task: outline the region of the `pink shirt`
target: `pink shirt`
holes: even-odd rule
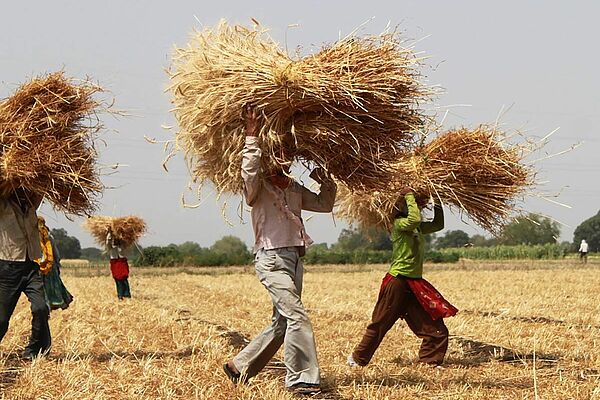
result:
[[[261,150],[258,144],[258,137],[247,136],[243,152],[242,169],[242,177],[244,181],[244,192],[247,204],[252,207],[251,215],[255,238],[254,253],[261,249],[266,250],[285,247],[306,246],[311,244],[312,240],[306,232],[301,217],[301,209],[317,212],[331,212],[334,206],[336,191],[336,184],[331,180],[324,181],[321,185],[320,193],[316,194],[295,181],[285,189],[280,189],[261,177],[260,170]]]

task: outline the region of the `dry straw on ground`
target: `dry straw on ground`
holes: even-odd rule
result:
[[[104,105],[93,97],[103,89],[89,81],[75,81],[64,76],[62,71],[35,78],[19,87],[13,95],[0,102],[0,182],[5,193],[21,187],[43,196],[54,205],[56,209],[79,215],[90,213],[95,209],[97,198],[103,190],[96,167],[97,155],[94,145],[95,135],[101,127],[96,114]]]
[[[420,342],[401,319],[390,329],[368,368],[351,369],[345,359],[360,339],[369,320],[386,265],[307,266],[302,297],[314,328],[324,391],[317,399],[379,400],[400,399],[470,400],[543,399],[599,400],[600,396],[600,304],[592,300],[600,287],[599,265],[546,261],[541,262],[473,263],[463,266],[425,265],[427,277],[461,312],[445,321],[451,334],[444,370],[416,364]],[[89,269],[62,269],[62,279],[75,298],[69,309],[52,312],[53,347],[49,356],[26,364],[16,357],[28,340],[31,327],[31,313],[28,301],[22,297],[14,313],[6,336],[0,346],[0,398],[19,400],[42,399],[81,400],[194,400],[290,400],[297,398],[284,390],[283,352],[277,352],[273,361],[247,385],[233,385],[222,372],[222,364],[271,322],[272,301],[252,271],[234,267],[192,269],[186,274],[168,269],[138,269],[130,279],[132,300],[118,302],[109,269],[103,266],[94,277]]]
[[[396,173],[383,183],[379,191],[352,191],[342,185],[338,195],[337,215],[350,222],[371,226],[379,226],[390,229],[392,211],[400,187],[407,186],[414,190],[417,196],[433,197],[469,215],[477,224],[491,232],[497,232],[508,219],[509,214],[515,210],[516,200],[534,185],[535,169],[523,161],[530,148],[529,144],[517,145],[509,145],[506,140],[504,134],[493,126],[481,125],[473,129],[461,128],[443,133],[425,145],[417,148],[412,153],[401,156],[395,167]]]
[[[120,247],[124,248],[128,248],[134,245],[147,231],[147,226],[144,220],[137,216],[132,215],[120,217],[98,216],[93,216],[87,219],[83,224],[84,228],[91,234],[99,245],[104,246],[109,229],[112,233],[113,239],[120,242]]]
[[[295,143],[290,150],[297,159],[316,162],[350,187],[373,187],[388,172],[386,163],[397,159],[399,147],[413,143],[415,132],[421,129],[427,121],[418,105],[431,97],[431,91],[420,82],[419,67],[421,60],[410,47],[405,47],[396,32],[361,37],[351,34],[309,56],[292,58],[259,27],[251,29],[221,22],[218,26],[194,33],[187,47],[176,49],[170,73],[174,110],[180,129],[176,138],[177,147],[184,150],[194,178],[199,182],[211,181],[219,192],[241,193],[242,184],[239,170],[244,139],[244,125],[242,111],[246,105],[256,106],[262,118],[260,134],[265,166],[277,164],[278,149],[282,146],[282,133],[291,132]]]

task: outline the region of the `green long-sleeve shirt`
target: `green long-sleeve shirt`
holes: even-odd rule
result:
[[[420,211],[412,193],[405,194],[408,211],[408,216],[395,219],[392,229],[391,238],[393,245],[393,259],[389,271],[390,275],[397,276],[399,275],[411,278],[421,278],[423,270],[424,248],[424,234],[429,234],[443,229],[444,225],[444,218],[442,206],[438,205],[434,205],[434,219],[430,222],[422,222]]]

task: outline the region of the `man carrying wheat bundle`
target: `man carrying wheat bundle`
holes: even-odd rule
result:
[[[258,278],[268,291],[273,303],[272,323],[235,357],[224,365],[224,370],[233,382],[245,382],[260,372],[283,344],[284,348],[284,361],[287,372],[285,383],[287,388],[298,394],[312,394],[320,392],[320,374],[313,331],[307,313],[301,300],[303,273],[302,257],[306,246],[313,243],[305,230],[301,217],[301,210],[320,212],[331,212],[335,203],[336,184],[319,169],[313,170],[311,177],[321,185],[320,194],[315,194],[289,177],[290,162],[284,145],[281,150],[281,166],[274,170],[261,172],[261,152],[257,135],[259,121],[255,109],[248,107],[245,114],[246,128],[246,139],[243,151],[242,173],[246,203],[253,208],[251,213],[255,239],[255,265]]]
[[[61,71],[34,78],[18,87],[10,97],[0,100],[0,340],[4,337],[11,317],[21,293],[25,293],[31,303],[31,310],[33,315],[31,339],[23,354],[26,359],[49,352],[51,342],[48,323],[49,309],[45,297],[43,280],[35,260],[42,257],[36,212],[43,198],[56,209],[71,215],[87,215],[97,207],[96,202],[104,187],[99,179],[99,171],[96,164],[98,154],[93,143],[102,126],[97,116],[100,111],[106,108],[103,101],[93,98],[103,89],[88,81],[74,80],[66,77]]]
[[[42,278],[39,271],[39,265],[32,261],[42,256],[36,211],[42,201],[42,197],[21,188],[11,191],[2,187],[0,199],[0,342],[8,330],[9,322],[21,294],[24,292],[31,304],[32,320],[32,327],[30,340],[22,355],[23,359],[30,360],[39,354],[44,354],[49,351],[51,344],[51,336],[48,322],[49,314],[49,309],[46,303]]]

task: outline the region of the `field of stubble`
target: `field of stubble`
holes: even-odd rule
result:
[[[451,336],[445,369],[439,370],[415,364],[419,342],[401,320],[394,326],[367,368],[352,371],[345,364],[346,357],[360,337],[368,321],[385,266],[337,266],[307,267],[303,299],[314,324],[325,392],[319,398],[348,399],[600,399],[600,264],[583,267],[577,264],[517,262],[510,264],[487,263],[446,266],[425,265],[426,276],[460,311],[457,316],[446,320]],[[17,356],[28,338],[30,322],[28,303],[22,296],[4,341],[0,345],[0,390],[2,399],[292,399],[283,386],[284,370],[280,353],[267,369],[246,386],[234,386],[225,378],[220,366],[269,322],[271,307],[268,296],[255,277],[252,267],[223,269],[132,269],[131,281],[133,300],[117,302],[114,284],[107,270],[63,269],[63,280],[76,298],[69,310],[52,312],[51,325],[54,342],[50,356],[25,364]]]

